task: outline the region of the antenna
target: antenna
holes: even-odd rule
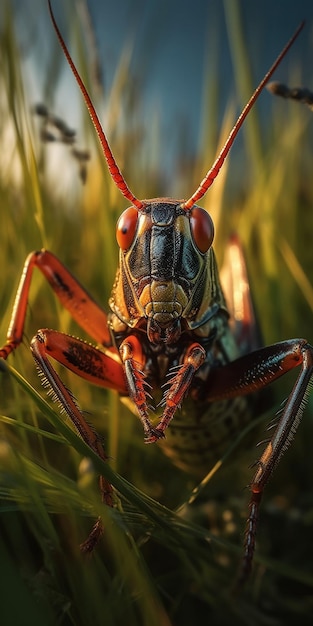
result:
[[[203,196],[214,181],[218,174],[225,160],[244,121],[264,87],[298,36],[304,25],[304,21],[302,21],[291,38],[281,52],[254,92],[238,118],[229,135],[219,155],[197,189],[189,199],[181,204],[182,208],[187,211]]]
[[[117,164],[104,132],[98,116],[91,99],[85,86],[73,61],[63,38],[56,22],[52,9],[50,0],[48,0],[49,10],[52,22],[61,46],[65,56],[76,80],[79,86],[85,101],[90,117],[97,132],[111,176],[116,185],[123,195],[135,206],[140,210],[144,207],[144,203],[136,198],[131,191],[128,186]]]

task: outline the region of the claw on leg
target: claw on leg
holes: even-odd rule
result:
[[[151,428],[150,432],[151,433],[144,437],[144,443],[147,444],[154,443],[161,439],[165,438],[165,434],[162,429],[161,431],[158,427],[152,428]]]

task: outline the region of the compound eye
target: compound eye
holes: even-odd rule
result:
[[[138,210],[134,207],[131,206],[124,211],[120,217],[117,223],[116,232],[116,236],[117,242],[122,251],[127,251],[131,246],[134,240],[135,235],[137,227],[138,217]]]
[[[203,209],[196,206],[191,209],[190,215],[190,225],[192,237],[195,244],[198,249],[201,253],[207,252],[211,246],[214,238],[214,225],[212,219],[208,213]]]

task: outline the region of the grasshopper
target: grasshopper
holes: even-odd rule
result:
[[[302,29],[301,24],[256,89],[240,115],[220,153],[194,193],[187,199],[160,198],[140,200],[133,194],[118,167],[90,97],[70,55],[55,20],[49,0],[49,9],[53,25],[64,53],[79,86],[100,141],[113,182],[131,204],[118,219],[116,234],[119,250],[119,266],[109,302],[110,314],[102,309],[54,254],[44,249],[33,252],[27,257],[18,288],[5,344],[0,350],[0,358],[6,359],[22,342],[30,286],[34,268],[41,271],[61,303],[94,341],[96,346],[54,330],[40,329],[31,341],[31,351],[43,381],[86,443],[105,461],[107,457],[98,435],[88,423],[73,397],[52,365],[52,358],[87,381],[114,390],[130,400],[142,424],[146,443],[159,443],[177,466],[202,477],[208,469],[213,449],[221,447],[253,417],[247,395],[262,389],[295,367],[300,367],[298,377],[275,427],[272,437],[256,464],[256,470],[250,485],[250,509],[247,526],[241,579],[247,578],[252,565],[259,509],[263,491],[280,459],[291,441],[303,413],[313,369],[313,349],[305,339],[294,339],[255,349],[256,323],[248,286],[246,268],[239,241],[235,236],[230,243],[231,258],[236,265],[229,264],[228,273],[238,281],[228,292],[228,308],[221,284],[213,249],[214,225],[210,215],[196,203],[202,198],[216,178],[240,128],[259,95]],[[100,477],[101,498],[110,507],[114,504],[113,488],[105,478]],[[91,550],[103,530],[99,519],[82,549]],[[161,413],[156,423],[150,416],[150,402],[160,399]]]

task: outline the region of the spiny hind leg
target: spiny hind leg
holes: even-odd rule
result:
[[[122,374],[122,365],[96,348],[80,340],[56,331],[46,330],[40,330],[33,339],[31,343],[31,350],[38,369],[43,379],[43,384],[51,390],[54,399],[59,403],[61,410],[67,414],[77,431],[88,446],[104,461],[108,459],[99,436],[87,421],[78,406],[70,390],[66,387],[50,362],[51,357],[89,381],[105,387],[112,387],[118,389],[118,381]],[[103,531],[102,520],[98,518],[88,538],[81,546],[82,552],[89,552],[93,550]],[[111,508],[114,504],[113,489],[110,483],[104,476],[100,476],[99,481],[102,501]]]

